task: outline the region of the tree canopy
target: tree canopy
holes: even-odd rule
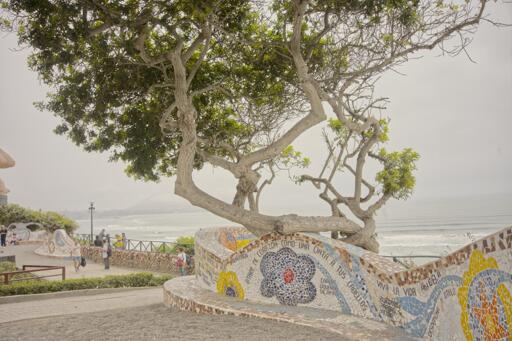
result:
[[[71,233],[78,228],[78,224],[73,220],[55,212],[50,211],[46,212],[37,211],[22,207],[15,204],[9,204],[7,205],[0,205],[0,224],[1,224],[7,227],[13,223],[34,223],[42,225],[48,231],[52,232],[58,229],[65,229],[67,233]]]
[[[148,180],[156,180],[161,176],[176,176],[175,192],[195,205],[245,226],[257,235],[274,231],[285,233],[304,231],[339,231],[345,241],[376,251],[374,214],[391,198],[403,199],[411,194],[415,181],[413,173],[418,156],[413,150],[387,151],[383,146],[387,139],[388,120],[383,117],[386,100],[374,97],[374,86],[380,74],[407,61],[410,55],[438,47],[448,54],[457,54],[464,50],[483,15],[487,0],[462,2],[406,0],[288,0],[223,1],[217,0],[118,0],[2,0],[2,27],[16,31],[20,44],[34,48],[28,63],[53,90],[39,108],[54,112],[62,120],[55,132],[65,135],[88,151],[109,152],[113,160],[126,161],[128,175]],[[307,165],[311,162],[291,147],[296,138],[312,127],[329,120],[324,136],[329,153],[320,176],[302,175],[298,181],[308,181],[321,190],[320,197],[332,207],[332,217],[306,217],[294,215],[271,216],[260,213],[258,204],[261,192],[274,179],[276,169]],[[233,203],[224,202],[198,188],[192,179],[193,169],[200,169],[206,162],[231,172],[237,181]],[[336,188],[332,182],[341,171],[353,177],[354,188],[351,194]],[[364,179],[363,171],[367,158],[382,166],[373,180]],[[349,219],[344,210],[349,210],[360,222]]]

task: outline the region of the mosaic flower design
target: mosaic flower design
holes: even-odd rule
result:
[[[48,250],[50,254],[53,254],[55,251],[55,245],[53,241],[50,241],[48,244]]]
[[[236,297],[244,300],[244,294],[245,296],[244,290],[239,281],[235,272],[230,271],[228,272],[220,272],[219,277],[217,281],[217,293],[227,296],[232,297]]]
[[[316,269],[314,261],[308,256],[304,255],[297,255],[291,248],[285,247],[276,252],[267,252],[263,257],[260,264],[260,269],[264,278],[261,283],[260,290],[261,294],[265,297],[276,297],[280,304],[294,306],[298,304],[306,304],[311,302],[315,299],[317,290],[311,281],[315,273]]]
[[[55,234],[55,241],[58,246],[63,247],[64,247],[66,243],[65,242],[64,237],[63,239],[62,232],[60,230],[56,230],[54,236]]]
[[[254,240],[255,240],[255,236],[250,233],[245,233],[234,231],[222,231],[219,235],[219,242],[224,246],[232,251],[236,251],[244,247]]]
[[[463,284],[458,290],[458,297],[461,308],[461,325],[467,340],[507,340],[512,337],[512,298],[510,293],[503,282],[511,282],[512,276],[498,269],[498,265],[495,259],[491,257],[485,259],[481,251],[475,249],[470,257],[470,263],[468,271],[465,272],[463,278]]]

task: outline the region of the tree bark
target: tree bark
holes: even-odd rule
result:
[[[352,235],[348,237],[343,239],[343,241],[352,244],[359,246],[368,250],[374,252],[378,253],[379,247],[379,243],[377,242],[375,232],[376,228],[376,224],[374,218],[368,218],[364,220],[364,228],[359,231],[359,232]]]
[[[317,232],[335,230],[353,234],[361,230],[360,226],[346,218],[338,217],[302,217],[295,215],[286,215],[275,217],[261,214],[228,204],[208,194],[197,187],[192,179],[194,161],[197,145],[196,118],[197,114],[190,97],[187,93],[188,88],[186,74],[186,70],[181,57],[181,46],[178,45],[170,57],[173,66],[175,78],[175,95],[178,112],[178,124],[183,138],[180,148],[177,164],[177,170],[175,186],[175,193],[188,200],[191,204],[205,209],[219,216],[243,225],[257,236],[274,231],[286,234],[297,232]]]

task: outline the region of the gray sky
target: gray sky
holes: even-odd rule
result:
[[[427,198],[463,196],[475,196],[493,193],[512,193],[512,144],[511,140],[512,114],[512,28],[498,29],[484,22],[468,50],[477,64],[472,63],[463,55],[454,58],[436,57],[439,51],[433,52],[421,59],[411,61],[400,69],[406,76],[388,73],[381,79],[378,90],[380,94],[391,99],[388,112],[391,119],[391,149],[411,147],[421,154],[417,174],[417,185],[412,202]],[[32,103],[43,99],[47,90],[38,80],[36,74],[28,70],[26,62],[28,51],[12,52],[16,45],[15,36],[1,36],[0,42],[0,146],[14,157],[17,162],[16,168],[0,171],[0,176],[11,190],[9,201],[37,209],[68,210],[86,209],[90,201],[95,201],[97,206],[104,209],[126,208],[146,200],[156,204],[185,205],[183,200],[171,194],[173,190],[173,179],[164,179],[158,184],[137,182],[125,176],[122,164],[108,163],[108,155],[86,153],[63,137],[53,134],[52,130],[59,122],[50,113],[37,111]],[[264,211],[276,211],[276,207],[285,207],[287,211],[307,206],[319,207],[323,205],[316,197],[316,193],[309,185],[295,186],[283,175],[262,197]],[[200,185],[227,200],[231,200],[235,185],[230,176],[218,170],[206,169],[195,177]],[[318,165],[322,160],[323,147],[317,127],[303,136],[295,144]],[[492,16],[501,22],[512,23],[512,5],[490,3]]]

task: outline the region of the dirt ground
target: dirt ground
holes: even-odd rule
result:
[[[245,341],[294,340],[344,340],[340,335],[322,331],[317,329],[299,326],[287,323],[261,319],[240,317],[225,315],[206,315],[166,308],[163,304],[158,304],[141,307],[127,308],[88,313],[25,320],[0,324],[0,339],[4,341],[17,340],[85,340],[89,341],[122,340],[241,340]]]

